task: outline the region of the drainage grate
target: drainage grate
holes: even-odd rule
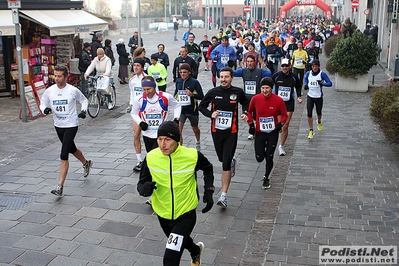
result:
[[[0,192],[0,210],[5,210],[3,209],[12,210],[18,210],[22,209],[28,204],[35,201],[39,196],[33,195],[21,194],[17,194]]]

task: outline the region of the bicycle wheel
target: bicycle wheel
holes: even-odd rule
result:
[[[100,97],[96,90],[89,92],[88,101],[88,110],[87,110],[90,117],[94,118],[98,116],[100,108]]]
[[[116,105],[116,91],[114,85],[111,86],[112,89],[111,94],[112,107],[113,109]]]

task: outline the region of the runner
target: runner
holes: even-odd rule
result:
[[[243,112],[241,118],[246,120],[247,118],[248,101],[242,89],[231,85],[233,80],[233,70],[229,67],[225,67],[220,70],[220,86],[214,88],[208,91],[199,106],[199,111],[207,117],[211,118],[211,132],[214,145],[219,161],[222,162],[222,186],[221,195],[216,205],[227,207],[227,193],[231,179],[235,174],[235,169],[236,159],[233,157],[236,149],[238,136],[238,104],[241,104]],[[211,110],[207,109],[211,104]],[[227,38],[223,40],[227,42]]]
[[[252,99],[249,106],[248,114],[249,134],[255,134],[254,146],[256,159],[259,163],[266,159],[265,174],[263,177],[263,183],[262,188],[267,189],[271,187],[270,182],[270,174],[274,166],[273,159],[273,155],[277,144],[279,131],[280,131],[287,119],[287,114],[284,102],[280,97],[272,93],[273,81],[271,78],[266,77],[261,80],[261,94],[255,95]],[[252,116],[253,111],[256,115],[256,122]]]
[[[331,87],[332,83],[327,74],[320,70],[320,61],[314,58],[312,65],[312,70],[306,73],[304,78],[305,90],[309,90],[307,96],[307,111],[309,130],[308,139],[312,139],[314,135],[313,126],[313,119],[312,114],[314,106],[316,106],[317,120],[318,123],[317,128],[320,131],[324,130],[321,121],[322,116],[323,98],[323,89],[322,91],[323,86],[327,87]]]
[[[298,103],[302,103],[301,92],[301,84],[299,79],[297,75],[291,72],[291,65],[289,59],[282,59],[281,68],[282,70],[278,72],[273,75],[272,79],[274,83],[274,93],[282,98],[286,106],[287,118],[281,131],[280,144],[278,148],[278,152],[281,157],[287,154],[284,149],[284,145],[288,136],[288,129],[290,121],[294,111],[295,105],[295,98],[297,98]]]

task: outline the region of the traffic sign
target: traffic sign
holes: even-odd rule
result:
[[[251,9],[250,6],[244,6],[244,11],[245,13],[249,13]]]
[[[352,9],[357,9],[359,7],[359,3],[358,0],[353,0],[352,3]]]
[[[21,4],[20,0],[8,0],[8,8],[21,8]]]

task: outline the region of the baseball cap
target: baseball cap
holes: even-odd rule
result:
[[[288,58],[284,58],[283,60],[282,58],[281,65],[281,66],[286,65],[290,66],[288,65],[290,65],[290,60]]]

